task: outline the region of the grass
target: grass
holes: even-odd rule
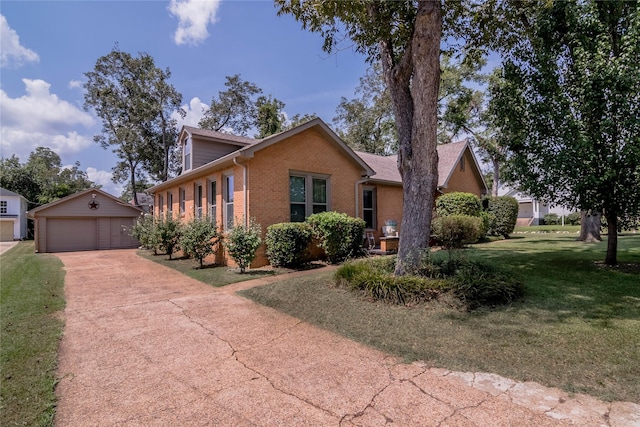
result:
[[[597,262],[604,258],[607,243],[585,244],[574,241],[576,236],[559,234],[533,234],[474,246],[465,252],[465,256],[485,260],[509,269],[525,283],[525,297],[523,301],[499,308],[465,312],[451,308],[445,301],[430,302],[411,307],[372,302],[344,289],[333,286],[332,273],[323,273],[243,291],[242,295],[321,327],[411,361],[423,360],[432,365],[454,370],[492,372],[521,381],[534,381],[571,392],[589,394],[605,400],[640,401],[640,235],[619,236],[619,268],[607,268]]]
[[[215,287],[221,287],[233,283],[285,273],[292,270],[267,267],[254,269],[247,269],[244,273],[240,274],[238,269],[225,266],[211,265],[205,264],[204,268],[199,268],[199,264],[197,260],[180,257],[175,257],[169,260],[167,255],[161,254],[155,255],[151,250],[140,250],[136,253],[142,257],[180,272],[192,278]]]
[[[63,331],[63,323],[61,312],[64,307],[64,273],[61,262],[55,256],[35,253],[33,241],[19,243],[16,247],[0,255],[0,331],[0,426],[52,426],[55,412],[55,390],[58,345]]]

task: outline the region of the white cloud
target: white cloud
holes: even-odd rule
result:
[[[0,88],[0,115],[2,119],[0,150],[5,157],[15,154],[24,159],[36,146],[44,146],[49,147],[59,154],[72,153],[78,152],[94,143],[91,138],[80,134],[75,128],[79,126],[86,128],[92,127],[95,122],[94,117],[66,101],[59,99],[57,95],[49,93],[50,84],[42,80],[23,79],[26,89],[26,95],[16,98],[11,98]]]
[[[168,8],[171,14],[179,19],[178,27],[174,35],[174,41],[177,45],[188,44],[196,45],[208,38],[209,34],[207,28],[209,24],[213,24],[217,21],[216,14],[221,0],[171,0]]]
[[[209,109],[208,105],[203,103],[197,96],[191,99],[188,105],[182,105],[181,108],[186,112],[186,116],[183,118],[176,112],[173,113],[171,117],[172,118],[177,120],[178,128],[179,129],[184,125],[197,127],[199,122],[203,116],[205,112]]]
[[[18,34],[9,25],[6,19],[3,15],[0,15],[0,67],[13,66],[21,66],[25,62],[38,62],[39,58],[38,54],[31,50],[22,46]]]
[[[79,80],[71,80],[68,84],[68,88],[71,89],[83,88],[83,82]]]
[[[92,167],[88,167],[86,171],[88,179],[93,182],[102,186],[101,189],[117,197],[120,197],[124,190],[124,186],[120,184],[113,183],[112,178],[113,175],[112,172],[97,169]]]

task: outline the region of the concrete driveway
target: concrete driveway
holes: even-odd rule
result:
[[[533,383],[518,383],[492,374],[452,372],[428,367],[420,363],[404,364],[398,359],[234,295],[236,289],[263,284],[265,280],[247,282],[216,289],[186,277],[174,271],[136,256],[134,249],[57,254],[66,267],[66,325],[60,351],[56,426],[369,426],[393,425],[402,426],[532,426],[576,425],[583,426],[640,426],[640,406],[632,403],[604,403],[588,396],[574,396]]]

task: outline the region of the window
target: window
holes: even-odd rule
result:
[[[158,200],[159,214],[162,215],[164,211],[164,199],[162,194],[159,194],[158,196]]]
[[[328,179],[325,177],[320,177],[309,174],[298,174],[290,176],[290,218],[292,222],[300,222],[304,221],[306,217],[314,213],[324,212],[329,210],[328,197]]]
[[[195,208],[195,216],[198,218],[202,218],[203,212],[202,213],[203,197],[203,189],[201,184],[195,184],[194,192],[195,194],[195,202],[194,200]]]
[[[187,138],[184,143],[183,152],[183,170],[186,171],[190,170],[192,167],[192,142],[191,137],[187,137]]]
[[[376,229],[376,196],[374,188],[363,188],[362,207],[362,217],[366,224],[367,229]]]
[[[8,212],[8,203],[5,199],[4,201],[0,201],[0,214],[7,214]]]
[[[179,200],[180,214],[184,214],[186,210],[186,191],[184,188],[180,188],[179,191]]]
[[[217,185],[216,181],[211,181],[209,184],[209,190],[208,201],[209,199],[208,208],[208,214],[211,221],[215,223],[217,220],[216,216],[217,214],[217,205],[216,201],[217,189]]]
[[[463,155],[460,160],[460,170],[463,171],[465,170],[465,159],[464,155]]]
[[[173,202],[173,194],[170,192],[168,192],[167,195],[167,212],[170,214],[172,214]]]
[[[234,175],[229,175],[225,176],[224,187],[224,195],[223,199],[224,207],[224,218],[225,230],[229,230],[233,228],[234,224]]]

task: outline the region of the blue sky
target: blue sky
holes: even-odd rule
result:
[[[98,58],[109,53],[117,42],[121,50],[134,54],[144,51],[153,57],[158,67],[169,67],[172,73],[171,82],[183,97],[183,108],[189,112],[182,124],[197,125],[202,111],[224,86],[225,76],[239,74],[286,104],[285,111],[288,115],[316,113],[330,125],[341,97],[352,98],[367,65],[363,56],[346,49],[330,57],[321,51],[322,41],[319,35],[306,32],[290,15],[278,17],[272,1],[4,1],[0,2],[1,44],[0,95],[0,155],[6,157],[16,154],[23,163],[36,146],[47,146],[60,155],[65,166],[79,161],[91,180],[103,185],[103,189],[119,197],[122,188],[110,182],[110,171],[117,159],[93,141],[93,136],[101,131],[101,123],[93,114],[82,110],[84,73],[92,70]]]

